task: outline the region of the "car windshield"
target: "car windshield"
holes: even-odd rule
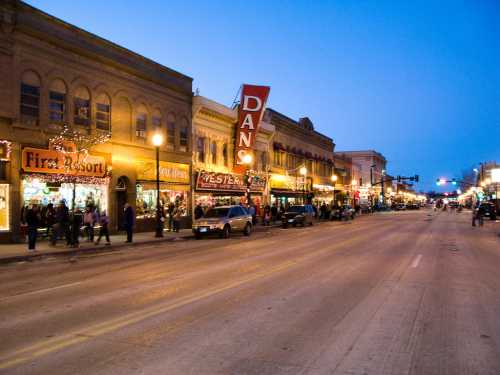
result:
[[[208,210],[204,216],[206,218],[213,218],[226,217],[228,213],[229,209],[230,208],[212,208]]]
[[[305,211],[305,207],[303,206],[291,206],[288,211],[288,212],[301,213]]]

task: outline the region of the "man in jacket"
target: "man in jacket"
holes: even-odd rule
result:
[[[127,234],[127,238],[126,242],[131,244],[133,237],[134,216],[134,212],[132,207],[127,203],[126,203],[124,207],[124,227]]]

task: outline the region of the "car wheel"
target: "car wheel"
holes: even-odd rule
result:
[[[221,233],[220,237],[226,239],[230,237],[230,226],[227,224],[226,224],[223,229]]]
[[[247,223],[244,229],[243,234],[246,236],[250,236],[252,229],[250,224],[248,223]]]

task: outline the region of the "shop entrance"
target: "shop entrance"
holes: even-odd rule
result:
[[[127,202],[127,191],[129,184],[128,178],[126,176],[122,176],[118,178],[116,189],[116,198],[117,206],[116,204],[117,210],[116,212],[117,218],[116,222],[119,230],[123,228],[124,214],[123,216],[124,207]]]

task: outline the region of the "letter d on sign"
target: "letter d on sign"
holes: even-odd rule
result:
[[[262,108],[262,100],[258,97],[257,96],[245,95],[243,99],[243,106],[242,110],[245,111],[249,111],[253,112],[258,111]],[[249,105],[251,100],[255,101],[254,102],[253,104],[255,105],[253,108]]]

